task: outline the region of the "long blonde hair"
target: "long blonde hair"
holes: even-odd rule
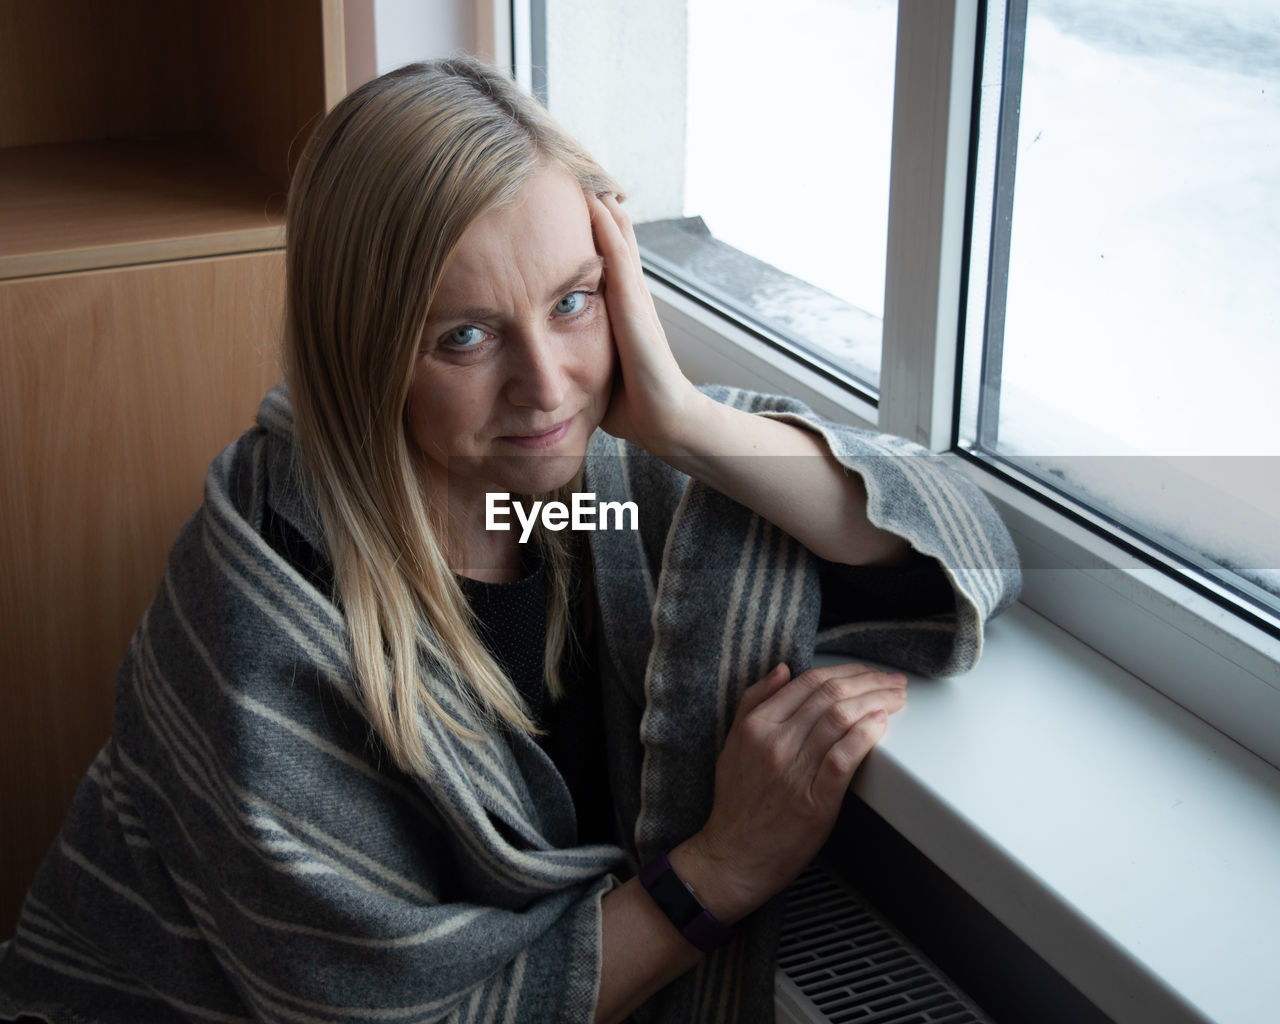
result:
[[[321,122],[300,157],[288,197],[285,371],[293,405],[296,438],[318,505],[335,574],[336,596],[345,614],[354,668],[368,718],[391,757],[403,770],[431,774],[419,728],[420,713],[437,715],[453,730],[467,736],[486,718],[526,732],[536,730],[519,695],[480,640],[469,606],[448,564],[445,543],[405,426],[405,409],[426,316],[448,256],[475,218],[514,199],[539,162],[550,160],[595,194],[619,191],[609,175],[538,106],[501,73],[468,57],[402,67],[347,95]],[[570,557],[566,534],[545,533],[541,539],[551,583],[544,674],[553,696],[560,693],[559,665],[569,632]],[[447,712],[434,688],[444,685],[461,697],[461,711]]]

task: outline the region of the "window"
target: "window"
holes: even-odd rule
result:
[[[695,253],[713,254],[711,268],[726,268],[719,289],[740,312],[793,338],[810,356],[844,371],[874,396],[879,384],[897,0],[866,0],[860,3],[802,0],[782,6],[771,0],[689,0],[684,223],[705,227],[711,237],[700,250],[672,246],[656,225],[643,232],[650,252],[676,277],[696,287],[700,266]]]
[[[937,0],[928,4],[806,0],[777,23],[744,4],[715,15],[709,35],[699,19],[719,0],[655,0],[645,5],[591,5],[579,0],[545,0],[547,104],[628,186],[639,229],[670,338],[711,377],[798,394],[815,406],[950,451],[1001,507],[1024,554],[1026,603],[1276,765],[1280,764],[1280,618],[1277,597],[1280,436],[1267,385],[1280,378],[1277,191],[1280,18],[1267,0],[1190,0],[1170,6],[1077,0]],[[884,227],[841,230],[882,251],[883,298],[874,302],[875,285],[845,290],[752,233],[770,205],[786,210],[796,191],[839,191],[841,160],[829,160],[818,183],[793,187],[818,144],[869,143],[879,134],[850,113],[865,104],[892,111],[891,150],[867,158],[888,167],[884,185],[856,184],[887,210]],[[751,300],[766,278],[705,272],[717,259],[674,259],[666,239],[696,236],[684,249],[763,266],[868,317],[880,339],[880,358],[844,358],[807,323],[765,318]],[[733,100],[757,86],[780,93],[795,84],[793,131],[766,122],[764,100]],[[716,185],[766,167],[766,181],[727,205],[746,212],[743,225],[717,209]],[[869,82],[816,84],[829,62],[865,66]],[[728,100],[698,81],[722,45]],[[699,148],[711,136],[713,153],[730,158],[699,185]],[[698,124],[730,125],[740,109],[752,117],[726,137]],[[777,42],[773,48],[753,49],[754,30]],[[804,126],[820,110],[823,129]],[[836,56],[811,60],[827,44]]]
[[[547,4],[547,104],[623,177],[638,204],[639,235],[655,271],[723,308],[783,350],[795,351],[874,401],[879,385],[897,0],[799,0],[784,6],[770,0],[661,0],[656,8],[634,4],[631,10],[591,9],[603,37],[620,41],[598,68],[592,56],[585,67],[576,47],[584,36],[577,3]],[[592,71],[618,78],[617,61],[645,75],[624,126],[601,111]],[[634,150],[636,119],[661,118],[662,127],[640,126],[650,145],[640,152]],[[653,206],[655,183],[670,193]],[[672,79],[683,87],[669,93]]]
[[[1280,377],[1280,154],[1273,142],[1280,137],[1280,17],[1259,2],[1187,3],[1164,8],[1074,0],[1014,0],[987,5],[981,74],[960,437],[965,447],[1025,480],[1224,602],[1274,630],[1280,623],[1280,423],[1273,408],[1275,383]]]

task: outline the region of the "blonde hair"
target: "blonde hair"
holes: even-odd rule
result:
[[[458,58],[404,67],[367,83],[342,100],[321,122],[302,154],[292,180],[287,213],[285,372],[293,402],[296,439],[317,501],[335,575],[336,596],[344,612],[355,673],[367,716],[392,759],[407,772],[432,773],[418,727],[421,712],[439,716],[453,731],[470,736],[484,718],[527,732],[537,731],[517,691],[481,642],[469,605],[448,564],[441,520],[432,506],[405,424],[405,410],[426,315],[449,254],[475,218],[514,199],[540,162],[549,161],[574,176],[585,192],[617,193],[617,186],[592,158],[505,76],[471,58]],[[559,664],[569,635],[570,554],[561,534],[544,533],[540,539],[551,583],[544,674],[553,697],[560,694]],[[461,698],[446,709],[432,686],[444,685]]]

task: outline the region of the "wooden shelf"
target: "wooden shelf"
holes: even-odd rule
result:
[[[285,190],[257,170],[197,135],[151,139],[68,143],[0,149],[0,279],[259,250],[282,245]]]
[[[111,695],[119,660],[160,578],[171,540],[198,502],[208,461],[251,422],[263,392],[279,379],[278,350],[283,319],[283,215],[290,167],[319,117],[345,94],[344,0],[0,0],[0,479],[0,665],[0,773],[9,791],[0,808],[0,937],[9,936],[36,865],[55,835],[80,775],[111,730]]]

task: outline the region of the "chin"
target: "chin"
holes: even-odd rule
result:
[[[584,452],[576,454],[515,456],[503,458],[501,467],[493,467],[500,470],[493,475],[495,485],[510,493],[531,495],[548,493],[571,483],[584,462]]]

